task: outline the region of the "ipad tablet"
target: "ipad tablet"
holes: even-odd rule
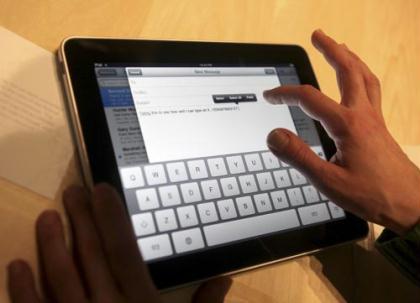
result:
[[[68,97],[68,106],[85,180],[89,186],[98,182],[108,182],[117,188],[121,194],[134,228],[143,257],[158,288],[165,289],[220,275],[238,272],[317,251],[327,247],[363,238],[368,230],[366,222],[341,209],[316,190],[297,170],[278,160],[266,147],[266,136],[275,127],[285,127],[296,133],[312,147],[320,157],[329,158],[336,152],[334,145],[318,122],[312,120],[298,108],[285,105],[271,105],[263,99],[262,91],[281,85],[296,84],[308,84],[319,88],[307,54],[300,46],[284,45],[79,38],[70,38],[64,41],[59,52],[59,61]]]

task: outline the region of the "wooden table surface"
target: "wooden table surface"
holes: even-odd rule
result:
[[[64,37],[76,35],[127,37],[158,39],[190,39],[247,42],[291,43],[301,45],[308,51],[322,90],[334,98],[338,98],[335,76],[329,66],[310,44],[310,34],[315,28],[320,28],[346,44],[363,58],[382,81],[384,116],[390,130],[400,144],[413,146],[407,149],[415,160],[420,161],[420,124],[418,120],[420,113],[420,0],[335,1],[321,0],[314,1],[294,0],[235,0],[173,0],[93,1],[0,0],[0,24],[50,51],[54,51]],[[319,254],[315,257],[306,257],[235,276],[233,285],[226,298],[226,302],[370,302],[374,301],[391,302],[405,302],[418,301],[420,297],[419,291],[410,284],[372,249],[373,232],[368,239],[356,245],[348,245],[332,249]],[[12,258],[19,257],[27,259],[36,267],[33,225],[36,216],[47,207],[62,209],[59,197],[52,201],[0,178],[0,302],[8,302],[5,286],[5,266]],[[193,287],[179,291],[165,294],[165,302],[185,302]],[[62,187],[78,179],[73,163]]]

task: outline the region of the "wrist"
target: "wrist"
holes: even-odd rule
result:
[[[390,211],[386,213],[391,215],[387,218],[385,226],[396,233],[401,236],[404,235],[413,229],[415,226],[420,224],[420,172],[415,166],[415,173],[413,177],[405,180],[413,180],[412,184],[406,188],[401,189],[401,191],[390,204]]]

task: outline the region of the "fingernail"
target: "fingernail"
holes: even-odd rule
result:
[[[24,270],[25,263],[21,260],[14,260],[8,265],[8,269],[9,275],[14,276],[19,276]]]
[[[322,29],[318,28],[318,29],[314,31],[317,32],[321,34],[325,35],[324,31]]]
[[[267,102],[273,104],[273,103],[282,104],[281,100],[277,99],[274,98],[272,94],[272,90],[267,90],[263,91],[263,96]]]
[[[272,131],[268,134],[267,140],[267,144],[270,149],[274,152],[281,152],[288,144],[290,139],[289,136],[285,132],[280,129],[276,129]]]
[[[263,92],[263,96],[267,101],[270,95],[270,91],[272,90],[264,90]]]

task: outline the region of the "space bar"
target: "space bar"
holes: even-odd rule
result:
[[[295,209],[291,209],[285,211],[277,212],[264,215],[247,218],[206,226],[203,228],[208,246],[212,246],[239,240],[288,229],[296,227],[300,225]]]

